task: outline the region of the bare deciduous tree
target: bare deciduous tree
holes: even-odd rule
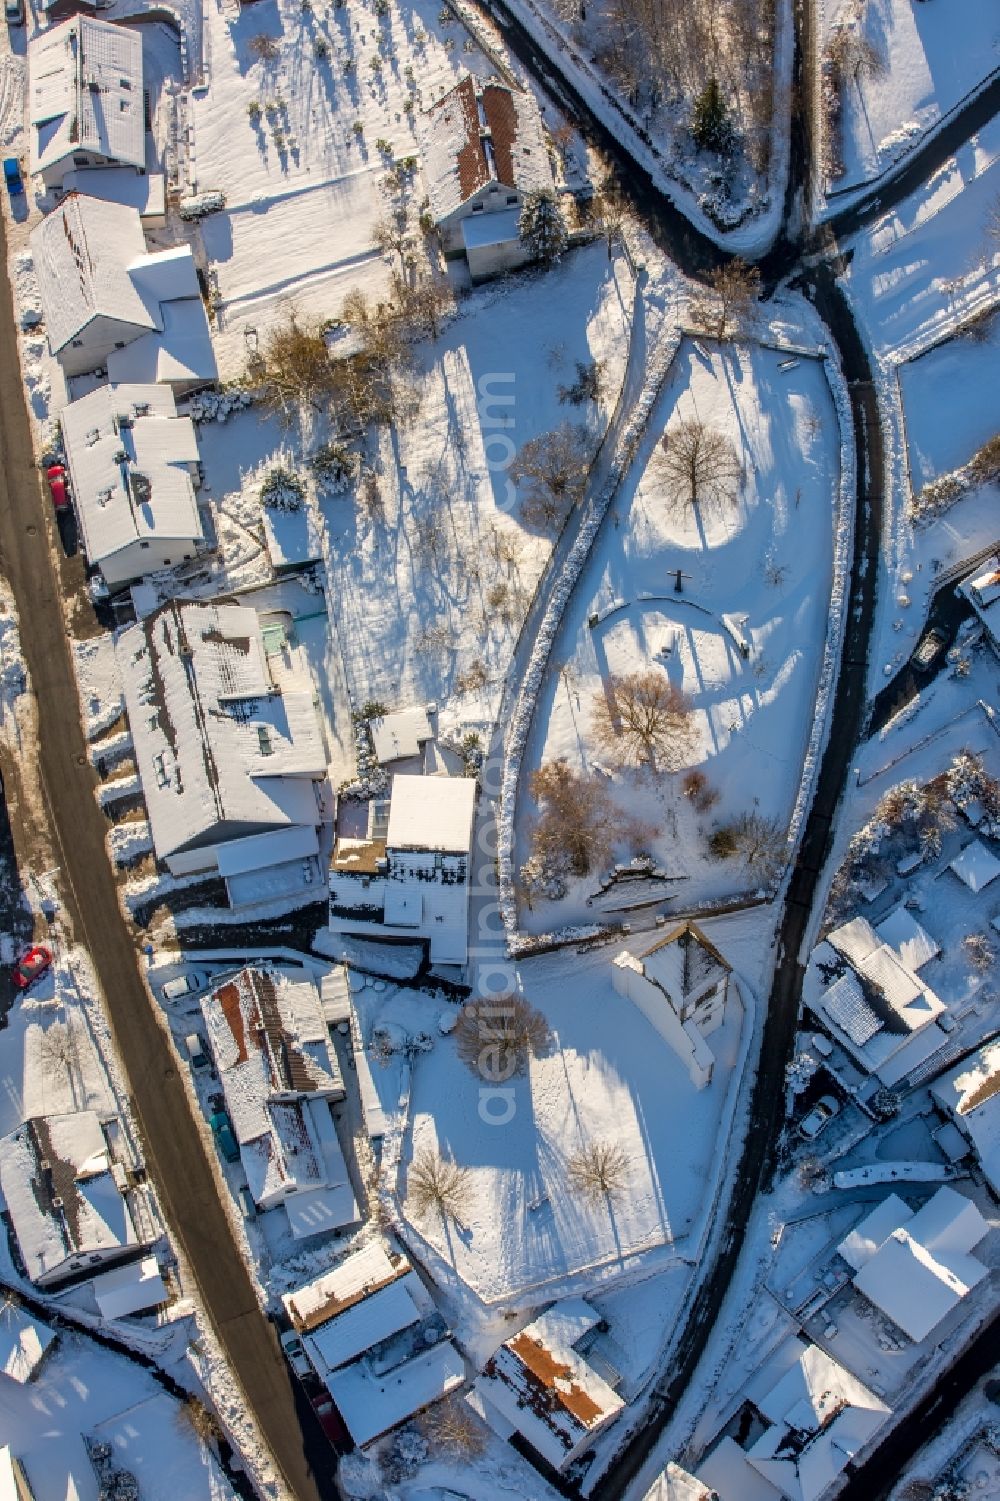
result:
[[[697,299],[692,307],[691,316],[696,325],[709,335],[721,339],[746,328],[752,318],[760,290],[760,274],[756,267],[751,267],[737,258],[714,270],[709,277],[709,294]]]
[[[410,238],[408,213],[405,207],[400,207],[377,221],[372,227],[372,238],[377,249],[390,260],[393,254],[398,254],[402,263]]]
[[[715,857],[721,859],[740,858],[747,869],[759,875],[761,879],[767,879],[777,873],[784,859],[784,833],[778,821],[754,812],[747,812],[733,821],[714,830],[709,840],[709,849]]]
[[[621,763],[676,770],[691,759],[698,742],[697,731],[692,718],[692,705],[686,694],[660,671],[652,670],[608,678],[605,689],[594,695],[593,733],[599,750]]]
[[[487,1444],[487,1431],[466,1402],[459,1397],[449,1397],[425,1409],[417,1419],[418,1428],[434,1452],[469,1460],[476,1458],[485,1452]]]
[[[741,468],[736,451],[731,442],[716,430],[708,427],[698,418],[683,420],[665,433],[661,441],[663,454],[662,469],[667,483],[670,499],[678,505],[697,505],[707,499],[730,500],[734,498]]]
[[[467,1205],[470,1191],[469,1173],[466,1169],[443,1157],[433,1149],[424,1147],[418,1150],[411,1162],[407,1177],[407,1202],[412,1214],[418,1218],[424,1218],[435,1210],[445,1221],[450,1219],[457,1224],[461,1224],[461,1215]]]
[[[454,298],[449,285],[445,279],[433,276],[418,277],[412,284],[395,273],[392,280],[393,297],[397,311],[397,319],[402,337],[409,339],[427,337],[436,339],[444,320],[454,307]]]
[[[248,48],[253,57],[260,60],[271,61],[276,60],[281,52],[276,38],[266,33],[259,33],[249,39]]]
[[[530,440],[522,447],[509,472],[513,481],[527,488],[520,507],[522,517],[528,525],[550,532],[556,530],[583,494],[591,455],[590,443],[584,428],[576,424],[564,423],[557,428]]]
[[[874,79],[881,76],[886,71],[886,59],[876,44],[856,26],[841,26],[834,31],[827,46],[827,56],[838,74],[842,87],[852,81],[856,83],[863,77]]]
[[[546,1019],[522,994],[506,992],[497,996],[466,1002],[454,1027],[458,1055],[479,1077],[493,1084],[525,1073],[530,1058],[542,1055],[551,1044],[551,1033]]]
[[[261,353],[265,403],[287,416],[308,406],[320,412],[329,405],[337,389],[338,377],[319,323],[302,319],[293,308],[285,319],[271,328]]]
[[[547,868],[564,875],[585,876],[595,866],[607,861],[614,843],[616,815],[615,805],[603,784],[595,778],[581,775],[560,760],[542,765],[530,778],[530,792],[541,809],[531,829],[532,854]]]
[[[620,1197],[625,1190],[630,1174],[629,1160],[624,1150],[616,1141],[593,1141],[575,1154],[567,1163],[567,1176],[573,1189],[592,1202],[599,1202]]]

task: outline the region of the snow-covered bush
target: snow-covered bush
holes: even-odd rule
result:
[[[382,716],[388,711],[384,705],[373,701],[364,705],[362,709],[352,714],[352,727],[355,747],[356,775],[353,780],[342,783],[339,789],[342,796],[361,800],[370,799],[385,793],[389,786],[389,775],[376,759],[370,724],[371,720]]]
[[[356,481],[358,472],[358,458],[345,445],[332,441],[321,446],[309,459],[309,467],[315,478],[319,488],[327,494],[340,495],[347,493]]]
[[[412,1428],[408,1427],[398,1431],[379,1454],[379,1465],[383,1479],[389,1484],[396,1485],[413,1478],[419,1467],[428,1459],[429,1447],[425,1438]]]
[[[295,512],[302,508],[306,492],[304,482],[294,471],[283,465],[275,465],[267,471],[261,484],[260,499],[264,506],[283,512]]]
[[[196,424],[212,421],[224,422],[232,413],[248,408],[255,399],[253,392],[244,388],[207,390],[192,396],[188,403],[188,414]]]

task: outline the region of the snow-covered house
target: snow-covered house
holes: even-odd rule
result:
[[[997,554],[987,565],[965,579],[960,586],[960,592],[965,595],[984,627],[993,650],[1000,656],[1000,554]]]
[[[6,1378],[22,1385],[34,1379],[46,1354],[57,1338],[55,1331],[46,1323],[33,1317],[21,1306],[8,1299],[0,1305],[0,1370]],[[4,1494],[0,1488],[0,1498]]]
[[[248,967],[226,980],[201,1000],[201,1009],[251,1195],[261,1210],[284,1204],[293,1234],[302,1237],[356,1222],[360,1218],[329,1104],[344,1097],[344,1088],[321,1009],[317,987],[310,976],[277,969]]]
[[[125,1196],[122,1169],[112,1161],[100,1119],[92,1112],[32,1118],[0,1141],[0,1187],[27,1276],[39,1286],[50,1287],[77,1274],[126,1257],[142,1244]]]
[[[596,1440],[597,1435],[623,1410],[623,1400],[581,1353],[581,1348],[600,1322],[599,1316],[583,1298],[572,1298],[556,1304],[498,1348],[475,1381],[471,1401],[494,1430],[505,1439],[517,1433],[524,1444],[557,1472],[563,1471]]]
[[[464,1360],[451,1340],[443,1340],[400,1364],[384,1371],[364,1358],[330,1373],[326,1384],[355,1443],[363,1447],[405,1422],[462,1385],[466,1378]]]
[[[63,442],[87,559],[98,568],[112,591],[158,569],[190,559],[206,543],[194,489],[199,480],[199,451],[192,419],[177,416],[174,394],[167,385],[103,386],[63,408],[61,415]]]
[[[301,1334],[303,1346],[319,1377],[326,1382],[330,1374],[408,1329],[412,1329],[435,1312],[433,1301],[406,1257],[376,1240],[368,1243],[309,1284],[281,1297],[294,1329]]]
[[[718,1501],[717,1493],[672,1460],[657,1478],[642,1501]]]
[[[477,786],[474,779],[397,774],[393,777],[388,810],[375,804],[367,838],[337,838],[329,873],[330,931],[379,938],[429,940],[431,963],[465,964],[468,950],[468,912],[472,834]]]
[[[932,1095],[939,1108],[968,1141],[976,1155],[985,1178],[995,1195],[1000,1199],[1000,1041],[994,1041],[966,1058],[939,1078],[932,1086]]]
[[[141,384],[163,381],[181,392],[216,379],[217,369],[192,251],[187,245],[147,253],[140,215],[136,208],[72,192],[33,230],[30,239],[49,345],[68,377],[106,368],[109,382]]]
[[[989,1226],[971,1200],[944,1185],[916,1213],[895,1195],[891,1195],[858,1224],[837,1250],[854,1270],[853,1286],[915,1342],[923,1341],[950,1311],[988,1274],[988,1268],[969,1253],[988,1234]]]
[[[34,37],[28,44],[30,153],[30,172],[41,177],[48,191],[61,185],[67,173],[75,169],[119,165],[143,171],[145,163],[142,38],[140,31],[78,14]]]
[[[424,114],[420,130],[422,161],[433,219],[438,228],[446,257],[465,256],[474,282],[523,265],[528,257],[519,235],[520,208],[525,194],[553,187],[551,164],[539,110],[533,94],[493,82],[482,85],[469,75]]]
[[[866,1072],[875,1073],[886,1086],[894,1086],[946,1045],[947,1034],[936,1022],[948,1009],[911,964],[918,959],[922,968],[937,947],[923,929],[892,914],[877,932],[864,917],[856,917],[833,931],[813,952],[805,997],[811,1010]]]
[[[319,840],[327,762],[324,739],[307,670],[297,666],[288,649],[266,637],[257,611],[238,604],[169,602],[120,635],[115,651],[156,855],[174,876],[206,871],[224,877],[232,906],[321,890]]]
[[[156,1257],[151,1255],[101,1274],[93,1279],[92,1288],[101,1317],[106,1322],[123,1318],[161,1306],[169,1301],[169,1293],[161,1275]]]
[[[420,705],[388,713],[370,720],[370,727],[376,759],[381,766],[395,762],[420,758],[424,745],[435,736],[429,715],[436,707]]]
[[[792,1501],[819,1501],[842,1475],[854,1456],[868,1445],[890,1418],[890,1409],[844,1367],[818,1347],[795,1336],[780,1347],[748,1384],[747,1394],[766,1427],[745,1450],[730,1437],[724,1438],[699,1466],[699,1477],[724,1497],[752,1498],[777,1495]]]
[[[1000,875],[1000,862],[981,840],[976,839],[965,846],[951,862],[948,868],[976,895]]]
[[[144,229],[148,230],[163,227],[166,221],[166,179],[163,173],[156,172],[139,174],[114,167],[70,171],[63,179],[62,189],[65,194],[76,192],[133,208],[138,212]]]
[[[724,1020],[731,968],[718,949],[693,922],[681,924],[638,957],[624,950],[616,956],[611,967],[614,991],[636,1005],[685,1064],[696,1088],[703,1088],[711,1081],[715,1059],[706,1039]]]

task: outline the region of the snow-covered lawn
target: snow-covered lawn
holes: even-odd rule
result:
[[[561,758],[583,772],[602,764],[591,730],[594,701],[612,677],[647,669],[662,671],[691,697],[699,738],[690,763],[703,771],[719,796],[710,818],[700,815],[668,776],[618,772],[608,783],[615,800],[647,829],[644,842],[672,877],[686,877],[675,888],[684,904],[759,884],[736,863],[709,861],[704,840],[710,826],[753,809],[777,822],[779,840],[788,824],[810,733],[827,618],[831,577],[833,505],[837,491],[839,442],[836,416],[821,364],[805,359],[781,373],[782,354],[760,346],[723,348],[684,341],[633,468],[567,610],[552,659],[556,667],[539,699],[525,770]],[[660,440],[673,424],[695,417],[732,440],[744,472],[737,500],[681,508],[667,502]],[[597,872],[560,903],[539,902],[521,918],[529,932],[588,919],[585,897],[595,888]],[[751,652],[745,661],[723,617],[746,618]],[[527,856],[527,796],[522,802],[518,863]],[[676,569],[682,570],[683,595],[675,591]]]
[[[329,599],[337,622],[350,690],[357,706],[374,699],[394,707],[433,699],[443,710],[441,728],[487,724],[498,696],[521,617],[550,547],[548,539],[525,529],[510,507],[514,489],[506,474],[515,453],[529,439],[566,421],[587,419],[595,435],[603,430],[619,390],[626,358],[632,283],[621,258],[609,264],[603,245],[575,252],[554,270],[474,294],[436,343],[422,351],[417,379],[422,403],[413,423],[380,431],[373,461],[378,499],[366,505],[349,497],[322,500]],[[603,362],[603,395],[588,411],[559,403],[558,386],[573,383],[576,362]],[[460,695],[461,679],[479,665],[483,688]]]
[[[1000,65],[1000,20],[994,0],[930,0],[930,4],[903,0],[862,0],[860,30],[884,65],[880,75],[868,76],[862,69],[843,91],[842,144],[844,175],[829,185],[835,189],[847,189],[878,176],[944,117]],[[827,31],[854,8],[849,0],[825,0]]]
[[[905,419],[911,483],[915,492],[929,481],[966,463],[975,451],[1000,429],[1000,403],[983,401],[983,393],[1000,391],[1000,314],[994,314],[984,341],[961,337],[936,346],[918,358],[899,366],[899,378]]]
[[[484,1086],[458,1057],[452,1040],[443,1038],[414,1064],[410,1100],[413,1153],[433,1147],[469,1170],[469,1195],[457,1227],[432,1216],[413,1225],[484,1302],[537,1304],[578,1273],[577,1289],[616,1279],[637,1267],[639,1254],[665,1245],[681,1256],[697,1254],[697,1230],[712,1199],[716,1157],[740,1043],[743,1012],[735,985],[722,1028],[711,1036],[717,1062],[712,1084],[698,1092],[680,1061],[636,1008],[611,990],[613,949],[586,957],[548,956],[527,962],[520,968],[525,995],[544,1012],[556,1039],[550,1055],[532,1060],[526,1075],[513,1081],[513,1116],[503,1124],[489,1124],[480,1109]],[[567,1164],[583,1148],[596,1141],[616,1141],[629,1159],[629,1181],[623,1197],[591,1206],[568,1187]]]
[[[133,1362],[101,1349],[82,1336],[63,1330],[33,1381],[24,1385],[7,1380],[0,1418],[0,1442],[20,1458],[37,1496],[78,1496],[84,1501],[97,1497],[98,1487],[81,1435],[102,1439],[113,1446],[113,1463],[136,1474],[144,1501],[173,1501],[180,1496],[220,1501],[233,1494],[215,1461],[184,1418],[180,1405],[164,1394],[150,1375]]]
[[[334,6],[319,1],[307,8],[295,0],[240,7],[218,2],[207,6],[208,87],[192,96],[198,191],[224,191],[227,209],[203,222],[203,241],[221,296],[217,350],[222,376],[238,374],[245,360],[244,330],[263,331],[292,304],[300,313],[322,318],[339,316],[344,295],[356,286],[377,297],[388,289],[389,266],[375,247],[371,232],[390,207],[383,180],[394,162],[416,154],[414,124],[420,112],[457,82],[461,68],[485,77],[493,67],[462,27],[431,0],[389,4],[383,16],[361,0]],[[275,58],[256,59],[251,43],[265,34],[279,50]]]

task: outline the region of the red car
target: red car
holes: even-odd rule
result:
[[[54,508],[57,512],[64,509],[70,504],[66,485],[66,470],[61,464],[53,464],[47,468],[46,475]]]
[[[46,947],[39,944],[29,949],[13,967],[12,976],[15,987],[20,990],[27,990],[52,964],[52,952]]]
[[[318,1419],[325,1436],[338,1453],[349,1452],[353,1445],[345,1424],[331,1397],[325,1389],[317,1393],[309,1393],[310,1403]]]

